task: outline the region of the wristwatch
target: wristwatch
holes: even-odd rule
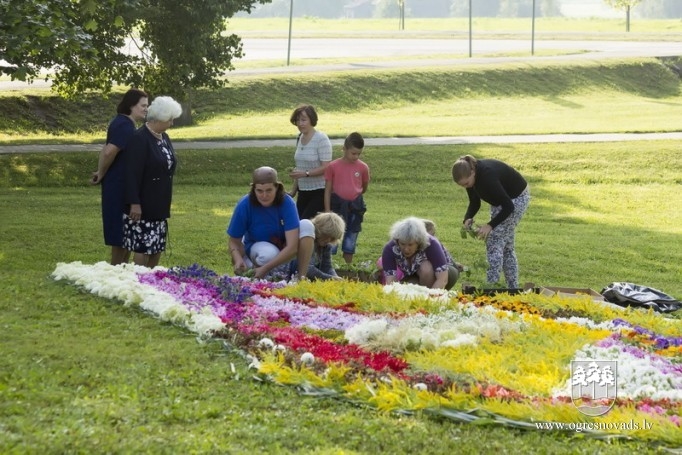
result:
[[[311,176],[310,175],[308,170],[305,171],[306,177],[307,177]]]

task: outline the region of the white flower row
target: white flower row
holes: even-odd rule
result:
[[[388,285],[383,286],[383,292],[389,294],[393,293],[398,295],[402,298],[406,300],[427,298],[446,303],[451,299],[457,295],[455,291],[448,291],[444,289],[432,289],[419,285],[415,284],[394,282]]]
[[[189,310],[169,294],[139,282],[138,274],[150,273],[154,270],[130,264],[124,264],[113,266],[105,262],[100,262],[93,265],[85,265],[79,261],[69,263],[58,263],[52,275],[55,280],[67,280],[95,295],[121,301],[125,305],[138,305],[143,309],[152,313],[160,319],[182,326],[197,334],[204,339],[210,337],[214,332],[224,328],[225,324],[208,310],[200,313]],[[161,267],[155,270],[166,270]]]
[[[590,329],[597,330],[608,330],[614,332],[622,330],[622,327],[618,327],[611,321],[605,321],[597,323],[587,318],[581,317],[577,317],[573,316],[568,318],[557,318],[556,320],[560,322],[564,322],[581,326],[586,327]]]
[[[360,346],[386,350],[425,349],[433,350],[442,347],[454,347],[470,344],[475,345],[482,337],[498,343],[507,333],[520,331],[527,325],[520,319],[512,319],[508,317],[500,317],[497,310],[491,307],[477,308],[470,306],[462,306],[460,311],[450,310],[428,315],[420,314],[396,320],[391,320],[384,318],[362,322],[346,330],[345,337],[349,342]]]

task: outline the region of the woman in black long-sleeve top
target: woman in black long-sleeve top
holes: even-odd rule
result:
[[[463,222],[465,228],[470,229],[474,223],[473,219],[480,209],[481,201],[491,204],[490,213],[491,220],[477,230],[477,235],[486,241],[487,258],[489,266],[487,272],[487,282],[493,284],[498,282],[502,271],[509,288],[519,288],[518,263],[515,251],[515,229],[526,210],[530,201],[530,195],[527,183],[523,176],[512,167],[498,160],[488,159],[478,160],[469,154],[458,159],[453,166],[452,173],[454,182],[466,189],[469,199],[469,204]]]
[[[161,253],[165,250],[172,195],[173,177],[177,163],[176,157],[169,137],[165,132],[182,113],[181,105],[170,97],[163,96],[155,98],[147,110],[147,123],[135,132],[128,145],[126,160],[125,200],[128,212],[124,215],[124,248],[134,252],[134,263],[152,268],[158,264]]]

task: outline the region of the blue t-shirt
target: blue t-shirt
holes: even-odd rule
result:
[[[286,193],[283,203],[278,206],[261,207],[251,204],[248,194],[241,198],[237,204],[227,229],[227,233],[230,237],[242,238],[247,256],[253,244],[260,241],[270,242],[282,249],[286,243],[285,232],[299,228],[299,219],[295,201]]]

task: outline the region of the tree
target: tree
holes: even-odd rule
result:
[[[630,15],[631,9],[641,2],[643,0],[603,0],[607,5],[615,9],[625,10],[626,14],[626,32],[630,32]]]
[[[225,20],[239,11],[249,11],[257,3],[266,3],[271,0],[44,0],[40,2],[21,0],[0,0],[0,44],[0,60],[5,60],[7,65],[0,66],[0,74],[8,74],[14,79],[31,81],[46,67],[54,72],[54,88],[62,95],[71,97],[88,90],[107,92],[116,84],[142,87],[152,95],[164,94],[173,96],[184,102],[189,100],[192,89],[203,87],[215,88],[225,84],[224,73],[232,69],[232,59],[242,57],[241,39],[234,34],[224,35]],[[133,43],[134,52],[124,49]],[[139,30],[139,37],[133,35],[133,30]]]
[[[80,72],[91,79],[90,88],[105,88],[107,80],[119,80],[129,71],[134,63],[118,50],[125,44],[123,38],[132,29],[132,23],[125,20],[123,11],[132,9],[134,1],[108,0],[85,0],[76,2],[72,0],[45,0],[39,3],[23,0],[0,0],[0,59],[7,63],[0,66],[0,74],[9,75],[13,80],[32,81],[39,76],[42,70],[53,68],[58,75],[70,71]],[[101,77],[94,77],[90,72],[93,67]],[[107,28],[99,27],[103,22],[106,17]]]
[[[142,57],[140,72],[145,89],[153,94],[165,94],[173,96],[183,102],[185,114],[189,114],[191,105],[191,90],[199,87],[218,88],[226,84],[226,80],[221,76],[233,69],[232,60],[243,56],[241,40],[236,34],[224,34],[226,18],[232,17],[237,11],[251,9],[253,0],[204,0],[200,2],[193,0],[144,0],[145,6],[139,11],[140,23],[140,50]]]

